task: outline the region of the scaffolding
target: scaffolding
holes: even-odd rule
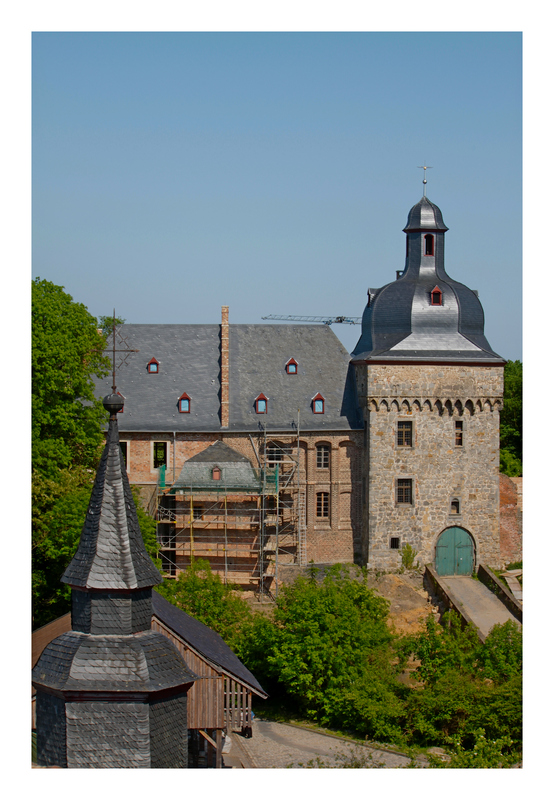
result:
[[[224,582],[253,590],[260,600],[271,599],[278,593],[279,567],[285,564],[306,564],[305,480],[301,481],[299,430],[294,434],[269,439],[265,427],[257,435],[257,441],[249,436],[258,465],[253,470],[256,485],[237,485],[232,476],[215,487],[196,484],[166,486],[165,468],[160,468],[156,497],[157,541],[164,574],[171,578],[192,564],[195,559],[207,559],[212,571],[220,575]]]

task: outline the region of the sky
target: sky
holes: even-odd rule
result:
[[[446,270],[451,277],[477,290],[485,311],[485,332],[493,350],[509,360],[522,358],[522,44],[519,32],[397,32],[110,33],[40,32],[32,36],[32,274],[60,285],[95,316],[116,313],[130,323],[219,323],[222,304],[230,307],[230,323],[260,323],[265,315],[361,316],[369,289],[389,283],[404,266],[406,218],[411,207],[422,197],[423,165],[427,165],[427,197],[441,208],[446,226]],[[359,336],[359,326],[335,324],[332,329],[351,352]]]

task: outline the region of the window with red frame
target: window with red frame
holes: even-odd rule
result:
[[[154,358],[153,357],[147,365],[147,369],[148,373],[153,374],[157,374],[159,371],[159,362]]]
[[[184,392],[178,400],[178,409],[180,413],[190,413],[191,407],[191,400],[189,396]]]
[[[298,370],[298,363],[295,359],[291,358],[287,363],[285,367],[287,374],[297,374]]]
[[[322,395],[318,393],[313,399],[312,403],[313,413],[316,414],[324,414],[325,401]]]
[[[442,306],[442,292],[437,285],[431,292],[431,306]]]
[[[257,414],[263,414],[267,413],[268,399],[265,395],[261,394],[255,399],[255,410]]]
[[[212,470],[212,479],[215,480],[221,480],[222,475],[221,470],[219,467],[214,467]]]

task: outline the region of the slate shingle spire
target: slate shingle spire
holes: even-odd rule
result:
[[[156,585],[162,581],[162,577],[150,558],[144,546],[132,495],[119,442],[116,410],[110,418],[106,444],[99,466],[80,542],[76,553],[61,580],[75,588],[92,589],[139,589]],[[122,408],[123,404],[117,394],[105,398],[104,405],[108,408]]]
[[[196,677],[189,671],[175,646],[163,635],[151,630],[152,587],[163,579],[149,557],[143,544],[135,508],[120,449],[116,414],[122,404],[117,394],[104,398],[104,405],[111,414],[107,439],[94,486],[78,549],[62,580],[72,587],[72,630],[59,636],[45,648],[33,671],[33,684],[37,691],[37,762],[44,766],[111,768],[187,767],[187,692]]]

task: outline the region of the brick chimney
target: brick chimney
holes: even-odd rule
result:
[[[222,306],[221,335],[221,427],[226,429],[229,425],[229,306]]]

